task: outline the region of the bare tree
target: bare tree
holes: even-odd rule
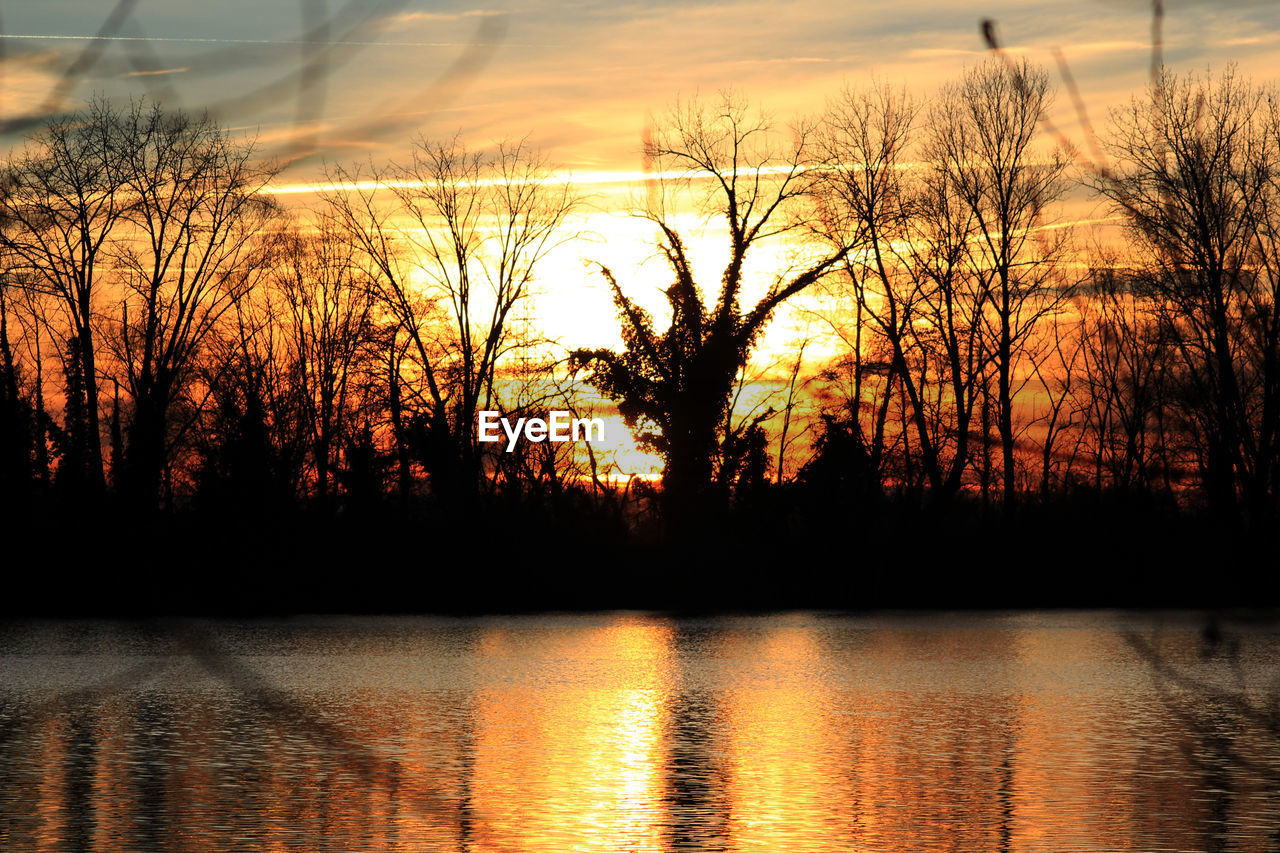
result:
[[[855,385],[859,398],[868,387],[864,359],[876,353],[886,372],[880,396],[865,440],[872,460],[878,455],[892,399],[902,400],[898,417],[910,434],[901,434],[903,471],[919,471],[936,499],[945,501],[958,491],[970,463],[970,424],[994,357],[986,327],[991,296],[991,276],[976,261],[974,241],[979,239],[980,220],[944,157],[938,157],[936,129],[947,120],[931,111],[924,135],[916,132],[917,109],[906,95],[881,87],[867,90],[848,89],[829,106],[820,137],[824,167],[815,173],[816,229],[835,246],[846,242],[859,248],[844,259],[845,282],[857,309],[853,321]]]
[[[264,238],[278,206],[261,191],[274,175],[273,167],[256,162],[254,143],[235,139],[207,116],[197,117],[135,102],[126,109],[105,114],[115,138],[112,154],[122,178],[120,193],[131,201],[122,218],[127,224],[111,247],[123,284],[114,346],[122,363],[133,409],[126,450],[127,490],[141,502],[153,502],[172,447],[173,405],[190,379],[205,340],[221,319],[265,274],[270,246]]]
[[[1057,455],[1061,449],[1061,443],[1071,430],[1079,425],[1076,389],[1079,382],[1085,347],[1084,323],[1078,316],[1073,323],[1065,311],[1058,311],[1048,318],[1050,329],[1041,348],[1030,361],[1030,369],[1041,387],[1045,400],[1044,411],[1031,420],[1043,430],[1040,445],[1041,468],[1040,475],[1040,492],[1042,499],[1049,496],[1054,472],[1058,472],[1059,481],[1065,481]]]
[[[1025,380],[1019,381],[1018,367],[1038,320],[1054,310],[1067,293],[1058,276],[1055,262],[1065,247],[1065,233],[1040,230],[1045,210],[1064,192],[1066,163],[1062,152],[1036,150],[1037,129],[1051,101],[1048,73],[1024,61],[1009,67],[993,56],[965,74],[959,83],[944,87],[931,113],[931,134],[925,157],[945,172],[951,188],[973,217],[976,227],[967,245],[972,270],[985,277],[989,305],[985,321],[995,369],[995,415],[1002,448],[1003,499],[1007,510],[1013,507],[1016,495],[1014,397]]]
[[[899,254],[908,237],[913,210],[912,187],[904,169],[912,143],[917,107],[905,94],[880,87],[867,90],[846,89],[828,108],[818,134],[817,149],[821,166],[809,174],[814,228],[820,239],[832,247],[855,246],[842,260],[843,275],[836,297],[851,296],[854,308],[851,316],[829,318],[829,323],[850,349],[853,386],[847,427],[874,469],[879,469],[893,399],[908,399],[905,415],[917,430],[931,480],[937,485],[936,458],[915,369],[922,361],[913,333],[922,301],[921,280]],[[864,428],[864,396],[877,400],[870,423]],[[879,371],[868,370],[868,355],[885,367]],[[849,341],[847,327],[851,322],[853,339]]]
[[[378,289],[380,304],[409,341],[415,375],[407,381],[418,415],[419,452],[437,487],[475,489],[482,469],[476,430],[478,410],[502,408],[500,368],[514,350],[531,344],[513,330],[513,311],[529,297],[539,263],[567,237],[563,227],[577,200],[570,185],[556,178],[548,165],[525,142],[501,143],[489,153],[470,151],[456,138],[444,144],[418,139],[410,162],[385,173],[373,172],[371,184],[361,184],[358,169],[336,169],[331,176],[334,189],[324,195],[330,218],[362,253]]]
[[[208,399],[202,407],[196,445],[201,456],[197,497],[211,505],[251,514],[305,497],[312,488],[310,458],[314,440],[312,413],[314,400],[307,397],[307,382],[290,333],[291,317],[272,287],[259,287],[235,304],[225,320],[205,341],[206,355],[199,361],[199,383]],[[278,256],[273,275],[281,276],[287,251]]]
[[[782,422],[779,432],[777,458],[775,473],[777,485],[781,485],[785,481],[787,466],[787,454],[791,447],[811,432],[814,426],[813,420],[803,420],[801,415],[806,390],[816,378],[812,374],[802,380],[802,370],[804,366],[804,353],[812,341],[812,337],[807,334],[796,341],[794,358],[789,369],[784,401],[781,408]]]
[[[403,484],[411,432],[424,432],[430,439],[418,442],[417,453],[432,478],[433,489],[453,488],[461,467],[451,443],[430,440],[452,434],[447,403],[449,392],[440,364],[445,352],[435,333],[445,317],[436,294],[428,292],[415,281],[417,260],[402,232],[402,216],[389,185],[396,179],[391,169],[366,168],[335,166],[328,175],[329,189],[321,195],[322,214],[354,249],[375,295],[375,322],[388,326],[386,353],[388,395]],[[410,418],[419,429],[411,431]]]
[[[499,368],[504,360],[537,344],[515,324],[515,311],[531,298],[536,266],[568,237],[561,226],[578,202],[568,182],[556,180],[546,162],[524,141],[499,143],[489,155],[469,151],[456,139],[446,144],[418,139],[410,163],[400,170],[402,180],[393,187],[402,209],[415,225],[405,232],[432,292],[438,295],[448,320],[439,339],[445,348],[441,362],[450,392],[452,441],[467,471],[475,470],[480,456],[475,427],[479,411],[503,407]]]
[[[1204,487],[1213,508],[1230,515],[1241,497],[1257,516],[1264,515],[1276,494],[1278,440],[1280,436],[1280,312],[1276,299],[1280,280],[1278,232],[1280,201],[1280,125],[1271,95],[1228,70],[1219,75],[1178,75],[1163,70],[1146,94],[1113,113],[1111,132],[1102,142],[1113,164],[1091,184],[1126,219],[1137,277],[1160,298],[1161,315],[1183,372],[1186,419],[1203,447]]]
[[[373,291],[351,245],[325,221],[314,234],[288,233],[282,240],[280,260],[271,279],[286,311],[285,321],[297,377],[301,384],[317,491],[322,503],[331,495],[336,458],[349,430],[353,396],[360,371],[371,372],[370,353],[376,342],[373,325]]]
[[[1090,440],[1095,490],[1110,486],[1123,493],[1134,488],[1144,492],[1150,485],[1155,447],[1159,438],[1156,427],[1164,395],[1172,384],[1171,355],[1160,318],[1160,301],[1122,266],[1112,253],[1098,253],[1104,263],[1094,270],[1081,288],[1078,303],[1079,320],[1073,354],[1074,366],[1066,365],[1058,381],[1075,383],[1071,392],[1081,420],[1081,438]],[[1168,483],[1170,462],[1167,457],[1160,461]]]
[[[68,351],[69,384],[80,398],[68,401],[70,408],[83,413],[83,425],[73,439],[84,452],[90,488],[101,492],[105,484],[100,428],[97,325],[103,288],[101,279],[108,243],[132,201],[123,190],[126,175],[119,158],[120,150],[114,111],[106,100],[94,100],[83,110],[48,122],[5,164],[0,189],[0,215],[6,224],[0,235],[13,258],[14,267],[25,272],[31,286],[56,296],[65,314],[66,327],[75,343]]]

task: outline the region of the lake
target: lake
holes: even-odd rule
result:
[[[467,618],[312,618],[248,622],[13,622],[0,625],[0,849],[7,851],[1120,851],[1280,851],[1280,624],[1267,620],[1172,613],[1029,612],[1025,613],[857,615],[811,613],[695,618],[636,613]]]

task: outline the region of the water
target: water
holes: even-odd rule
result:
[[[1029,614],[852,617],[817,614],[678,620],[640,614],[469,619],[333,619],[136,626],[102,623],[0,625],[0,848],[6,851],[672,851],[1140,851],[1280,850],[1280,626],[1226,621],[1216,635],[1195,615]]]

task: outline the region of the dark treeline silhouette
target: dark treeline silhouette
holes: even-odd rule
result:
[[[1260,603],[1276,593],[1272,574],[1250,571],[1275,559],[1280,469],[1280,111],[1272,92],[1235,74],[1163,75],[1114,115],[1095,147],[1106,158],[1088,169],[1038,131],[1054,94],[1043,69],[990,59],[922,103],[887,87],[844,90],[818,119],[781,129],[734,94],[678,104],[646,138],[646,217],[671,271],[667,316],[654,317],[604,257],[597,259],[620,316],[623,348],[566,351],[536,329],[530,302],[549,255],[568,240],[580,197],[523,141],[474,152],[458,141],[417,140],[406,163],[331,168],[313,207],[290,210],[269,189],[279,169],[214,122],[153,104],[96,102],[37,131],[5,161],[0,195],[0,496],[6,554],[20,558],[36,591],[11,611],[446,610],[558,606],[707,607]],[[604,415],[611,402],[642,445],[662,457],[661,482],[622,476],[626,466],[591,444],[478,442],[478,413]],[[762,333],[784,304],[801,307],[837,350],[820,363],[805,362],[806,337],[783,372],[785,392],[748,405],[744,389],[766,383],[758,361]],[[702,285],[678,216],[692,204],[720,225],[727,243],[715,288]],[[1088,235],[1064,220],[1062,200],[1086,193],[1105,206],[1118,227]],[[786,246],[769,269],[763,245]]]

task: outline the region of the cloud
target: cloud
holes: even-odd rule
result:
[[[764,59],[749,59],[739,60],[730,64],[743,65],[781,65],[815,63],[830,63],[838,60],[827,57],[810,57],[798,56],[796,57],[770,58]]]
[[[968,0],[905,0],[888,8],[860,0],[836,7],[813,0],[521,0],[519,6],[452,7],[433,0],[409,0],[385,17],[373,12],[331,32],[334,39],[349,38],[310,80],[316,118],[344,123],[320,141],[333,140],[335,157],[346,156],[352,133],[367,132],[369,145],[406,146],[415,129],[435,136],[460,130],[475,142],[532,133],[555,160],[613,170],[637,167],[639,134],[648,113],[661,110],[677,94],[736,86],[781,118],[815,111],[845,83],[859,85],[875,75],[892,85],[904,84],[921,99],[983,58],[978,19],[992,16],[1010,50],[1054,69],[1052,47],[1063,51],[1094,119],[1102,119],[1106,107],[1143,85],[1149,66],[1150,3],[1145,2],[989,0],[977,8]],[[222,0],[218,15],[196,0],[173,0],[165,4],[140,4],[135,15],[151,55],[143,66],[131,62],[135,42],[113,42],[71,93],[71,103],[96,91],[134,94],[168,81],[189,108],[235,98],[272,84],[268,102],[227,108],[224,121],[262,126],[294,121],[302,83],[292,77],[305,53],[294,3],[250,15],[251,0]],[[1280,2],[1187,3],[1170,0],[1164,22],[1166,59],[1181,69],[1241,60],[1243,71],[1259,79],[1275,74]],[[21,4],[4,11],[9,33],[61,34],[102,16],[91,0],[62,0],[57,4]],[[38,41],[58,58],[40,71],[6,65],[5,98],[37,101],[85,45],[84,39]],[[448,87],[428,88],[480,38],[493,46],[475,72]],[[386,128],[371,121],[391,113],[411,121]],[[486,24],[502,21],[508,28],[494,37],[478,32]],[[10,55],[38,43],[5,40]]]
[[[927,58],[961,56],[976,56],[985,54],[986,50],[972,50],[948,48],[920,48],[907,51],[906,56],[912,58]]]
[[[138,71],[127,72],[125,76],[129,77],[152,76],[175,74],[186,72],[190,70],[189,66],[182,67],[156,70]]]
[[[1063,51],[1076,54],[1099,53],[1118,51],[1140,51],[1145,52],[1150,50],[1150,42],[1133,40],[1118,40],[1114,41],[1087,42],[1083,43],[1071,43],[1062,45]]]
[[[421,22],[453,21],[481,17],[490,17],[506,15],[507,11],[497,10],[474,9],[457,12],[431,12],[417,11],[400,13],[389,18],[388,23],[393,25],[398,24],[409,24]]]

